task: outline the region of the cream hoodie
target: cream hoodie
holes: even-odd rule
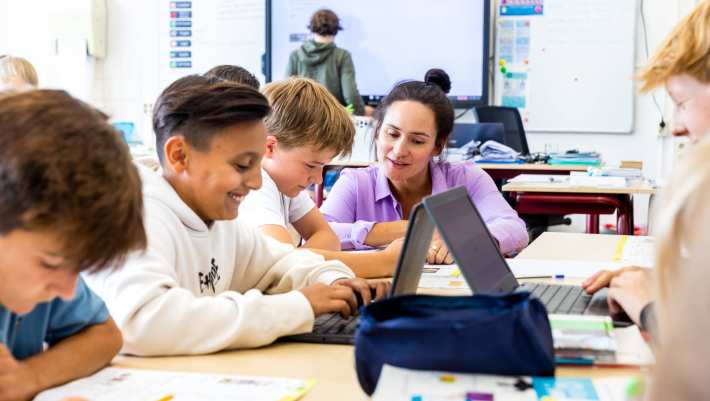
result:
[[[86,281],[105,301],[124,338],[123,352],[138,355],[204,354],[232,348],[256,347],[271,343],[280,336],[311,331],[314,320],[313,310],[304,295],[296,289],[318,282],[328,284],[338,279],[355,277],[350,269],[338,261],[325,261],[320,255],[304,250],[299,250],[262,235],[258,230],[237,220],[214,222],[210,228],[186,205],[168,182],[159,174],[139,166],[143,185],[145,211],[144,222],[148,239],[148,251],[133,254],[121,269],[86,276]]]

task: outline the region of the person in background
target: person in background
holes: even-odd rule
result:
[[[320,209],[340,239],[342,249],[364,249],[383,246],[404,236],[410,211],[425,197],[463,184],[487,224],[502,253],[507,254],[518,251],[527,245],[528,236],[525,224],[505,200],[490,177],[473,163],[450,163],[437,159],[446,145],[454,124],[454,111],[441,86],[433,81],[410,81],[397,84],[378,106],[374,116],[374,135],[378,164],[367,168],[344,170]],[[453,259],[440,238],[434,238],[427,259],[431,263],[452,263]]]
[[[357,87],[354,65],[350,54],[347,50],[337,47],[334,42],[336,34],[343,29],[337,15],[329,9],[322,9],[314,12],[308,27],[314,38],[305,41],[301,46],[290,54],[285,77],[296,76],[301,76],[313,79],[325,86],[343,106],[351,106],[355,115],[372,115],[373,109],[369,106],[365,106]]]
[[[260,83],[256,77],[249,71],[241,66],[231,65],[221,65],[214,67],[205,73],[204,76],[208,78],[243,84],[247,85],[257,90],[260,88]]]
[[[79,275],[81,271],[105,271],[119,265],[128,252],[145,248],[146,236],[144,229],[140,179],[126,145],[102,113],[61,91],[35,90],[21,93],[0,95],[0,247],[0,394],[0,401],[24,401],[32,398],[41,391],[90,374],[107,365],[122,347],[121,335],[102,300],[88,288]]]
[[[38,83],[38,79],[36,71],[30,62],[23,58],[9,55],[0,55],[0,91],[7,90],[18,90],[31,89],[37,87]]]

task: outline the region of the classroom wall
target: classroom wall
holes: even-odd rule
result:
[[[0,0],[0,51],[25,56],[37,66],[42,86],[65,88],[75,95],[93,103],[105,110],[116,120],[134,121],[145,138],[151,140],[150,111],[153,101],[160,91],[158,57],[159,23],[159,1],[139,2],[135,0],[108,0],[108,56],[103,60],[88,59],[83,52],[84,41],[70,34],[61,35],[63,22],[71,23],[71,18],[57,21],[57,16],[71,15],[73,7],[81,7],[85,0],[58,3],[50,0]],[[662,178],[669,171],[677,140],[658,135],[660,118],[650,95],[637,95],[635,105],[635,128],[632,134],[593,134],[531,133],[528,138],[532,152],[548,149],[595,149],[601,152],[607,161],[613,163],[623,160],[643,160],[645,175],[654,178]],[[645,7],[649,46],[652,52],[677,21],[694,6],[696,0],[645,0]],[[672,103],[662,90],[657,92],[656,97],[668,125],[672,119]],[[641,67],[646,61],[641,20],[638,21],[636,65]],[[647,198],[637,202],[637,222],[645,223]],[[248,54],[243,57],[250,60],[260,55]]]

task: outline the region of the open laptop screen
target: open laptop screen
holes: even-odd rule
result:
[[[429,216],[421,203],[415,206],[411,213],[403,246],[399,258],[391,289],[391,296],[399,295],[416,294],[427,252],[429,248],[434,230],[434,227]]]
[[[474,293],[493,293],[510,292],[516,289],[518,285],[517,281],[508,267],[487,227],[470,199],[464,187],[458,187],[448,191],[428,198],[424,200],[425,206],[441,235],[447,244],[464,277]]]

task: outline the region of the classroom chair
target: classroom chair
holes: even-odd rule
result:
[[[523,123],[518,108],[498,106],[481,106],[475,108],[476,113],[479,123],[498,123],[503,125],[504,129],[504,144],[519,152],[523,157],[531,157]],[[557,225],[571,225],[571,219],[561,215],[526,214],[524,210],[518,210],[521,216],[526,223],[531,241],[536,238],[550,226]],[[512,204],[516,203],[509,200]]]

